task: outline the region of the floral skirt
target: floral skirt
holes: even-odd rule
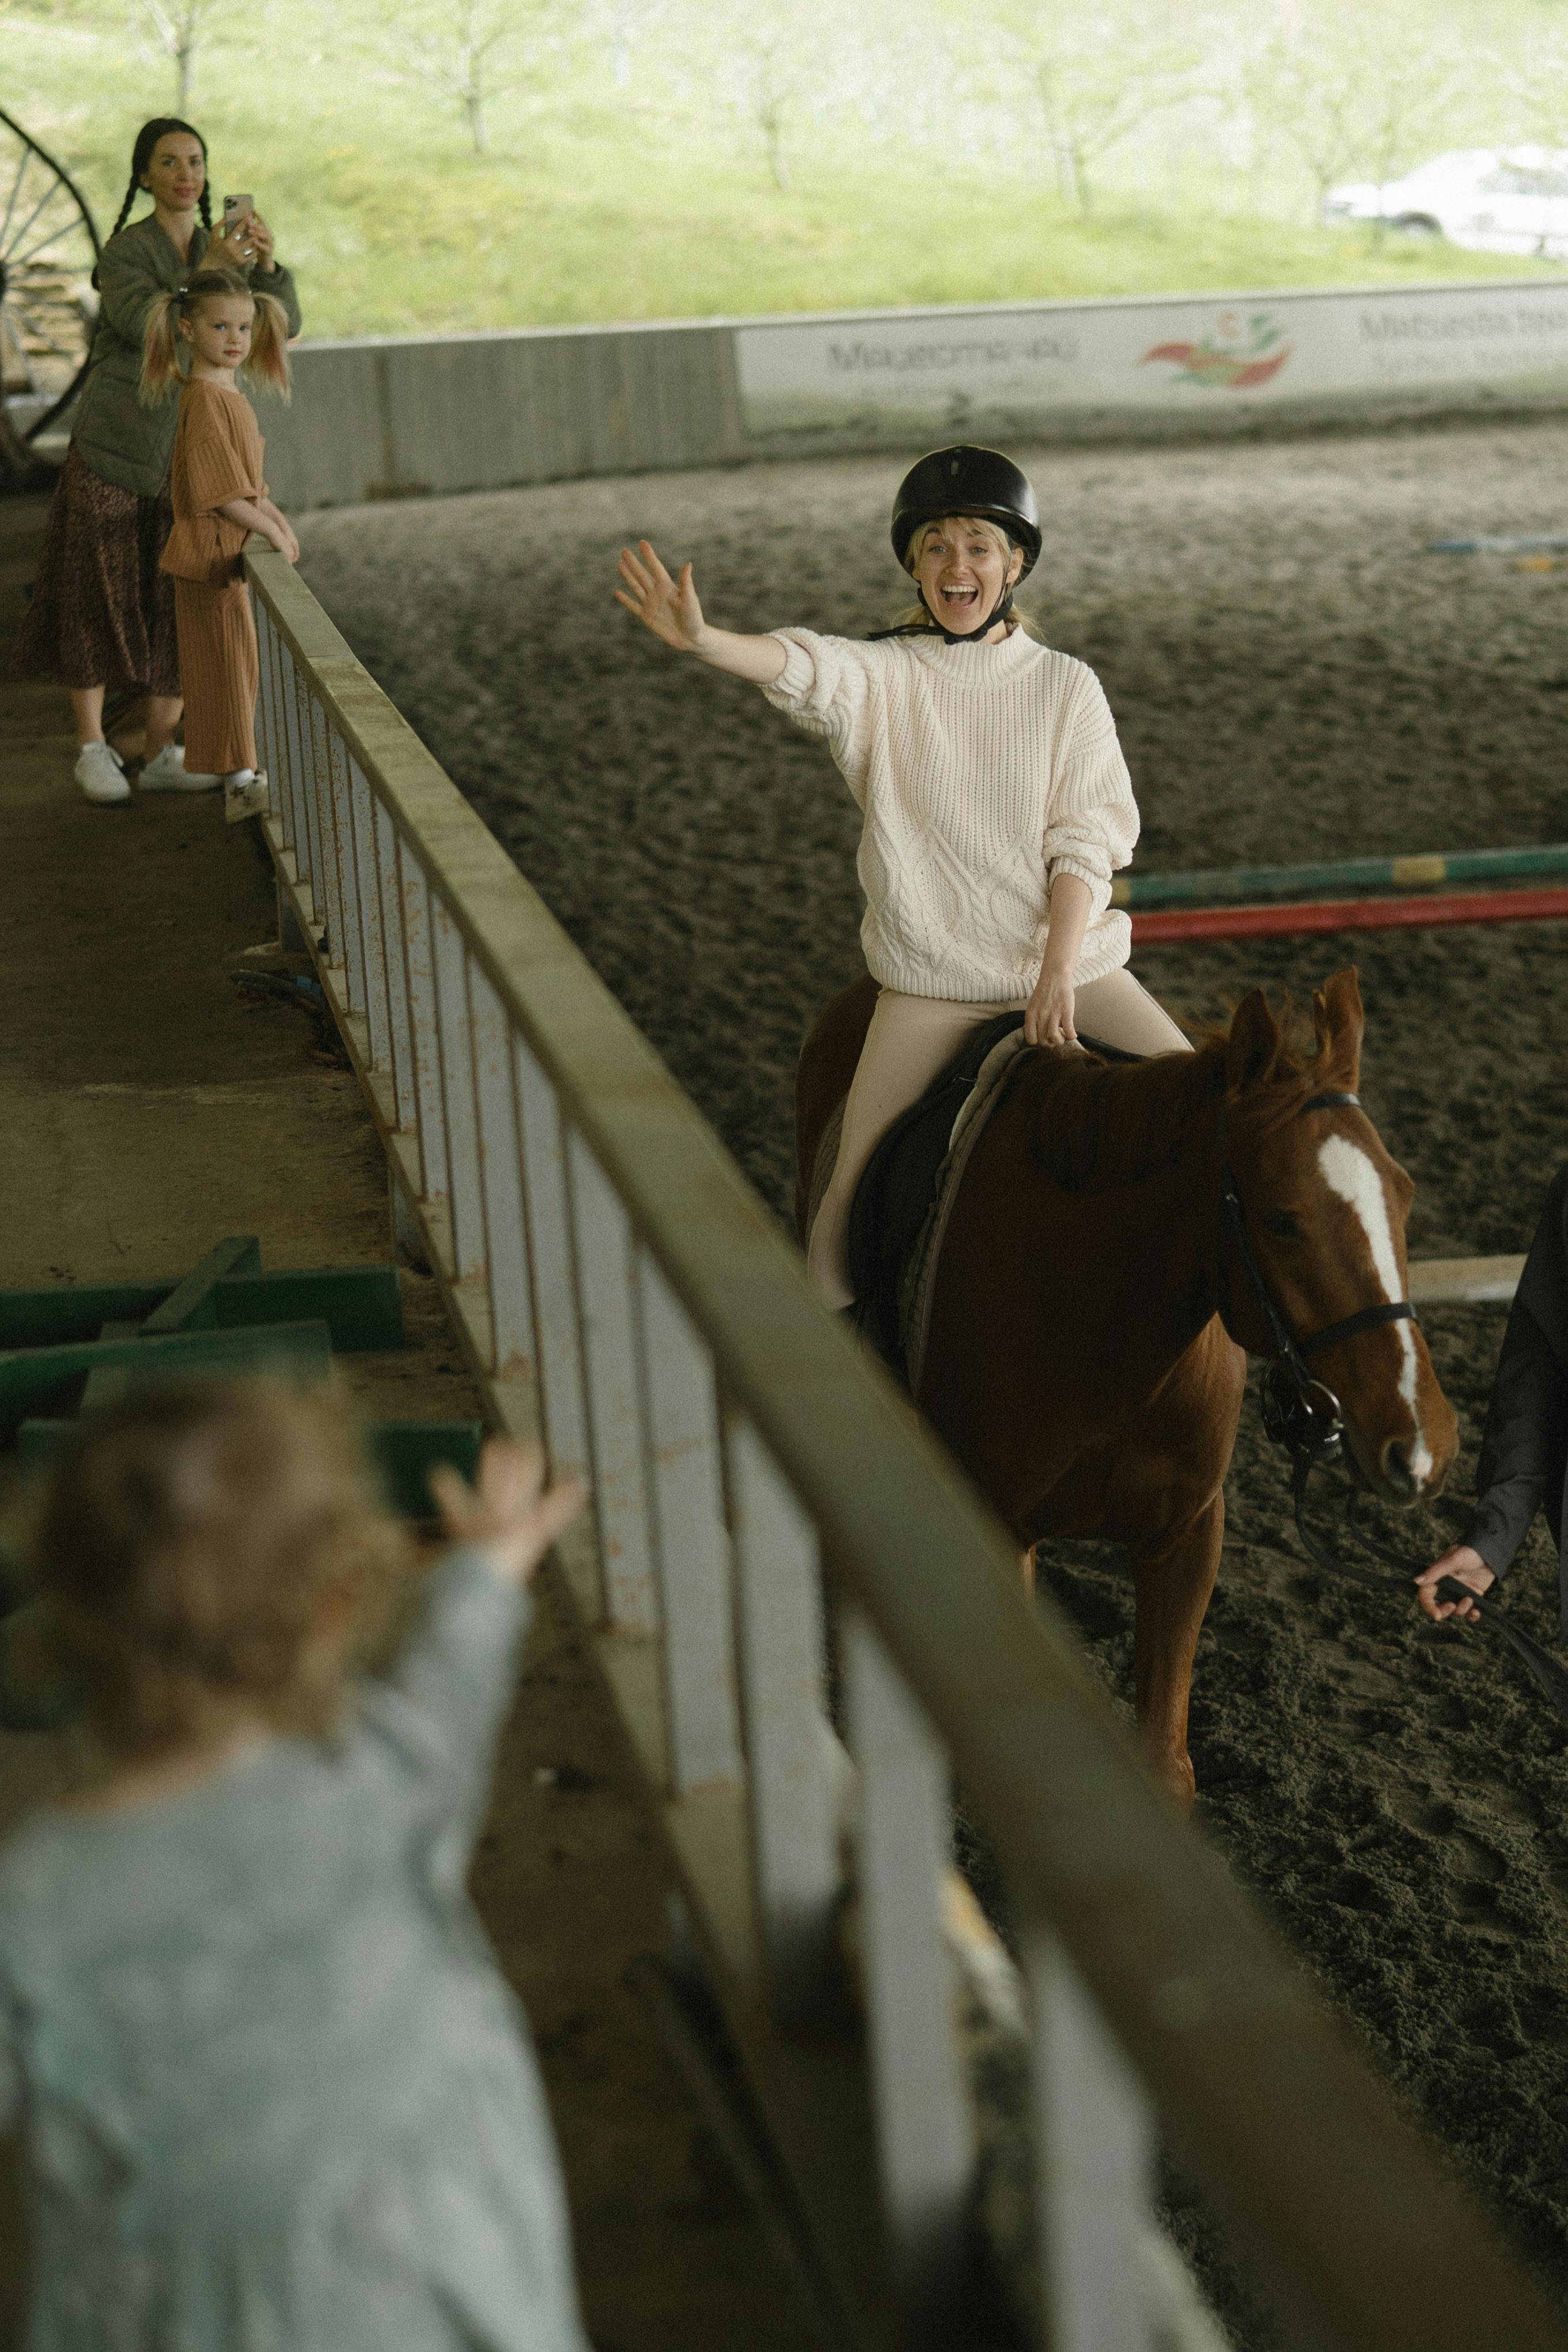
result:
[[[146,498],[110,484],[84,465],[73,446],[68,453],[50,506],[38,578],[13,653],[13,668],[24,675],[53,675],[70,688],[136,687],[156,697],[176,698],[181,694],[172,581],[158,565],[173,520],[168,489]]]

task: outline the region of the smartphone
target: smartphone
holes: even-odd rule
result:
[[[248,194],[225,195],[223,208],[224,226],[226,233],[232,233],[236,226],[250,215],[255,210],[253,196]]]

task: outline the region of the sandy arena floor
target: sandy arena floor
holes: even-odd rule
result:
[[[745,688],[664,653],[610,602],[616,546],[637,532],[693,561],[711,618],[744,629],[789,622],[863,635],[902,601],[884,532],[896,462],[875,460],[605,482],[307,517],[303,569],[353,644],[526,870],[781,1214],[791,1187],[791,1074],[800,1037],[823,1000],[859,971],[854,811],[827,756]],[[1241,447],[1040,453],[1030,460],[1048,521],[1047,552],[1028,597],[1048,636],[1096,667],[1117,715],[1144,814],[1145,870],[1543,842],[1568,838],[1568,572],[1427,552],[1433,537],[1568,526],[1568,424],[1543,422]],[[1441,1631],[1310,1570],[1288,1533],[1287,1480],[1249,1408],[1231,1481],[1227,1561],[1198,1656],[1192,1740],[1206,1822],[1397,2085],[1563,2288],[1568,2288],[1568,1737],[1486,1639]],[[1303,993],[1343,961],[1358,963],[1368,1013],[1364,1097],[1417,1183],[1414,1255],[1522,1250],[1550,1173],[1568,1154],[1568,925],[1529,926],[1167,950],[1136,958],[1138,974],[1178,1013],[1210,1016],[1255,981]],[[1078,1546],[1046,1578],[1119,1694],[1130,1689],[1132,1594],[1107,1552]],[[1451,1309],[1427,1318],[1435,1356],[1467,1433],[1455,1490],[1469,1491],[1502,1316]],[[1520,1619],[1549,1637],[1556,1616],[1546,1538],[1538,1527],[1510,1588]],[[1267,2319],[1234,2299],[1205,2260],[1249,2352],[1274,2342]]]

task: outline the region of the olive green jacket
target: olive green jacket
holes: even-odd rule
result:
[[[155,496],[168,477],[176,429],[179,402],[172,396],[153,408],[141,404],[138,393],[148,314],[158,293],[177,289],[201,266],[208,233],[197,225],[185,260],[152,214],[113,235],[103,248],[99,267],[99,310],[89,355],[89,369],[76,411],[71,439],[84,465],[105,480],[140,496]],[[300,332],[300,310],[292,275],[280,266],[268,275],[249,271],[256,290],[275,296],[285,309],[291,338]]]

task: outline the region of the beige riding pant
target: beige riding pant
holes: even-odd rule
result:
[[[910,994],[882,988],[846,1101],[836,1168],[809,1234],[808,1276],[818,1295],[836,1308],[852,1303],[845,1260],[849,1218],[855,1188],[876,1145],[896,1118],[915,1102],[961,1047],[969,1031],[1019,1006],[1012,1003],[957,1002]],[[1074,1013],[1076,1030],[1133,1054],[1150,1055],[1191,1048],[1181,1030],[1124,966],[1076,990]]]

